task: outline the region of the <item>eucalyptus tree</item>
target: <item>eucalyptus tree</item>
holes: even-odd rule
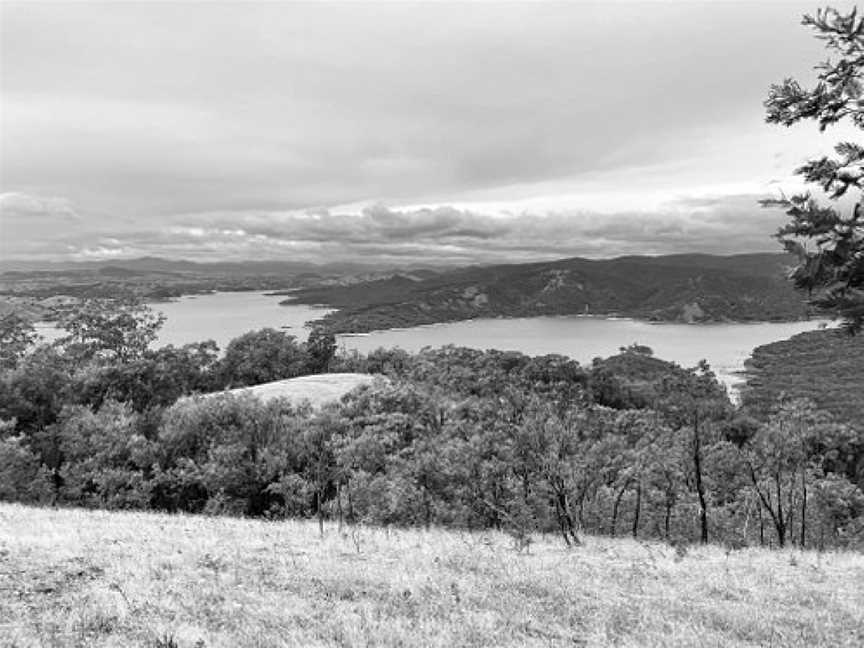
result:
[[[744,446],[746,468],[754,491],[761,505],[773,524],[779,546],[785,546],[790,537],[796,513],[799,518],[800,544],[805,544],[808,513],[808,496],[813,485],[820,477],[820,457],[812,451],[817,439],[833,437],[830,428],[835,426],[826,414],[813,409],[812,405],[805,401],[793,401],[782,404],[777,413],[768,420]]]
[[[0,316],[0,371],[15,368],[27,352],[37,341],[39,337],[32,322],[15,311]]]
[[[700,542],[705,543],[709,542],[709,527],[708,523],[710,500],[706,482],[706,446],[714,440],[711,434],[714,430],[713,422],[725,418],[732,407],[724,389],[707,363],[703,360],[694,368],[671,372],[663,379],[661,394],[656,405],[673,427],[688,437],[688,450],[693,487],[697,497],[699,512]]]
[[[60,347],[66,355],[80,362],[95,360],[100,361],[127,362],[142,357],[156,339],[166,317],[136,299],[89,299],[65,311],[60,318],[60,326],[67,331],[67,335],[57,340],[55,346]]]

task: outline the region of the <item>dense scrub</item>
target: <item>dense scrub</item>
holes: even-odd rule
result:
[[[764,414],[771,412],[780,398],[809,398],[818,407],[831,413],[838,419],[860,428],[864,425],[864,335],[850,336],[841,331],[829,329],[798,334],[792,338],[757,347],[746,364],[747,382],[743,395],[744,402],[752,411]]]

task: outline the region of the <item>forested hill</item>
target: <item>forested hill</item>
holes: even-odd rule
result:
[[[750,254],[733,256],[681,255],[651,257],[633,256],[604,260],[573,258],[550,262],[465,268],[423,277],[404,275],[346,286],[317,286],[292,293],[292,303],[326,304],[339,309],[321,322],[334,333],[358,332],[484,317],[511,317],[570,314],[619,315],[663,321],[743,321],[794,320],[807,316],[801,296],[795,293],[784,276],[791,259],[783,254]]]
[[[838,420],[864,429],[864,335],[850,336],[836,329],[830,329],[802,333],[788,339],[757,347],[746,364],[747,382],[742,394],[743,405],[761,417],[776,408],[779,398],[802,398],[812,400],[816,406],[833,414]]]

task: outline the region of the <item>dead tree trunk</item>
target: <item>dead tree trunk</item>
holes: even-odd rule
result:
[[[802,498],[801,517],[800,540],[800,547],[804,550],[806,542],[806,522],[807,500],[806,473],[802,470],[802,478],[801,482],[802,486]]]
[[[637,539],[640,518],[641,502],[642,486],[639,482],[636,489],[636,497],[634,517],[632,527],[632,537]]]
[[[693,457],[694,461],[695,482],[700,508],[700,543],[707,544],[709,539],[708,528],[708,508],[702,472],[701,439],[701,434],[699,426],[699,418],[698,413],[694,416],[694,453]]]
[[[630,480],[627,480],[617,494],[613,507],[610,534],[612,537],[616,537],[617,527],[617,522],[620,504],[622,497],[629,487]]]

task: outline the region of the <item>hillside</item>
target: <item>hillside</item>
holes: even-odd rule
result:
[[[316,286],[343,286],[394,276],[394,270],[368,264],[346,263],[316,264],[286,261],[253,261],[230,263],[201,263],[155,258],[141,258],[106,262],[48,263],[0,263],[0,314],[15,311],[33,320],[52,319],[57,300],[72,300],[95,298],[126,298],[132,296],[145,301],[167,301],[181,296],[221,291],[269,291],[284,295],[299,287]],[[425,278],[437,274],[431,270],[412,268],[409,277]]]
[[[291,303],[324,304],[340,310],[323,318],[322,324],[335,333],[359,332],[484,317],[513,317],[572,314],[621,315],[664,321],[743,321],[796,320],[808,314],[802,299],[787,283],[784,268],[791,262],[785,255],[753,254],[727,257],[704,255],[676,255],[661,257],[623,257],[609,260],[567,259],[552,262],[465,268],[424,277],[397,276],[348,286],[313,286],[293,292]]]
[[[585,538],[585,546],[568,551],[556,539],[541,537],[525,552],[517,552],[507,535],[346,527],[343,532],[328,524],[321,539],[313,522],[273,522],[207,517],[31,508],[0,503],[0,645],[201,647],[270,646],[791,646],[861,646],[864,638],[864,558],[859,554],[749,549],[729,552],[714,546],[683,549],[622,539]]]
[[[747,380],[742,393],[742,404],[759,413],[764,413],[774,405],[781,394],[790,397],[811,399],[820,408],[829,411],[839,419],[860,426],[864,423],[864,335],[851,337],[837,330],[829,329],[802,333],[791,338],[758,347],[745,364]]]

